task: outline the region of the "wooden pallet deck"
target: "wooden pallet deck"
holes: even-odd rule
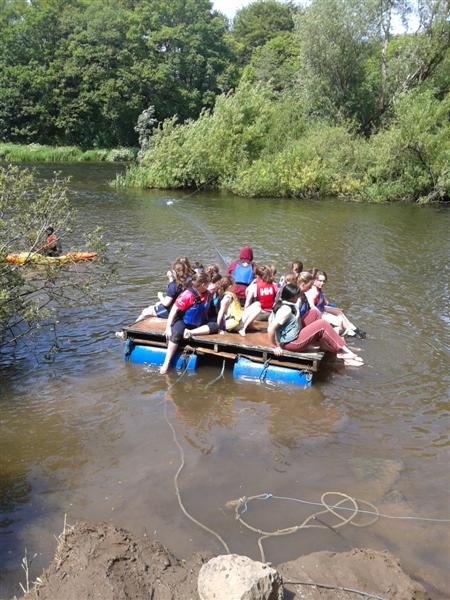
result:
[[[269,342],[267,334],[267,322],[256,322],[253,329],[244,337],[236,333],[231,333],[195,336],[181,342],[179,347],[194,351],[199,355],[213,356],[234,361],[237,357],[245,357],[257,362],[266,362],[269,358],[271,364],[299,370],[305,370],[313,372],[317,371],[324,355],[322,351],[312,349],[311,351],[298,353],[284,351],[282,356],[276,356]],[[167,346],[164,332],[168,320],[150,317],[139,322],[130,325],[123,328],[126,338],[136,344],[161,347]]]

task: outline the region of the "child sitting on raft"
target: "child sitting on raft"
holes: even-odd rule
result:
[[[303,270],[303,262],[298,260],[299,261],[293,261],[289,263],[288,270],[287,274],[281,276],[279,283],[279,288],[280,288],[284,285],[290,281],[286,280],[287,275],[293,274],[297,277]]]
[[[177,297],[181,294],[191,277],[190,268],[186,262],[177,261],[172,264],[168,274],[170,273],[169,282],[165,294],[161,294],[159,297],[159,302],[144,309],[138,317],[136,322],[140,321],[150,316],[155,316],[161,318],[168,318],[170,309]]]
[[[194,272],[192,267],[188,258],[184,256],[180,256],[175,259],[175,260],[173,264],[176,263],[182,263],[184,266],[186,270],[187,276],[189,279],[193,274]],[[169,282],[173,281],[175,277],[172,268],[170,268],[167,272],[167,277],[169,281]],[[163,294],[159,293],[158,296],[162,295]]]
[[[366,336],[365,332],[361,330],[349,320],[341,309],[329,303],[323,292],[323,287],[327,281],[327,273],[318,269],[313,269],[312,273],[314,277],[314,284],[306,294],[311,307],[315,306],[322,314],[322,318],[329,322],[341,335],[345,336],[365,338]]]
[[[211,295],[207,290],[209,282],[207,274],[203,272],[194,274],[189,285],[176,299],[171,309],[169,314],[165,331],[165,335],[168,341],[166,357],[163,364],[160,369],[160,374],[165,374],[168,370],[172,359],[182,338],[192,335],[198,335],[214,333],[218,333],[218,326],[216,320],[210,320],[209,313],[211,299]]]
[[[256,279],[247,289],[246,295],[245,310],[249,311],[249,315],[245,325],[239,331],[240,335],[245,335],[247,327],[256,319],[263,320],[268,320],[273,307],[277,292],[277,287],[274,282],[274,268],[266,265],[256,268]]]
[[[344,339],[337,334],[329,323],[323,319],[318,318],[319,314],[317,310],[306,310],[302,319],[301,314],[303,307],[309,307],[305,295],[296,284],[287,284],[282,288],[281,299],[274,305],[272,314],[269,320],[268,333],[269,339],[274,348],[274,353],[278,356],[282,355],[284,349],[293,352],[302,352],[307,346],[317,343],[322,350],[334,353],[339,358],[343,359],[346,366],[360,366],[364,364],[362,358],[358,356],[347,347]],[[308,283],[304,283],[303,288],[310,284],[312,280]]]
[[[243,307],[246,299],[246,289],[254,279],[256,266],[253,262],[253,249],[249,246],[243,246],[240,250],[240,257],[232,262],[228,267],[227,273],[233,277],[235,282],[233,290]]]
[[[234,278],[228,275],[221,278],[217,283],[215,287],[215,294],[220,303],[220,307],[217,317],[217,325],[222,332],[238,332],[245,336],[246,327],[256,318],[257,312],[261,309],[252,305],[244,310],[241,305],[237,296],[232,290],[234,289]]]

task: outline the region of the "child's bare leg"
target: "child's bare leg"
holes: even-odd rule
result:
[[[341,319],[343,331],[349,332],[357,329],[356,325],[353,324],[346,316],[342,310],[337,307],[329,307],[327,306],[325,310],[330,314],[335,315]]]
[[[191,336],[192,335],[207,335],[210,333],[210,329],[208,325],[206,324],[193,329],[185,329],[184,333],[184,337],[187,338]]]
[[[150,316],[156,316],[155,307],[155,305],[151,305],[143,310],[137,318],[136,322],[137,322],[146,318]]]
[[[163,365],[160,368],[160,374],[166,374],[170,366],[170,363],[172,359],[175,354],[178,347],[178,344],[174,342],[168,341],[167,351]]]
[[[246,336],[246,331],[249,325],[254,321],[261,311],[261,306],[259,302],[255,302],[245,309],[241,321],[241,325],[238,331],[241,336]]]

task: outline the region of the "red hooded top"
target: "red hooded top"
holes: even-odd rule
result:
[[[256,266],[253,262],[253,251],[250,246],[246,245],[240,249],[240,258],[233,260],[228,267],[227,273],[231,275],[235,268],[238,262],[245,262],[252,263],[254,273]],[[235,284],[232,289],[232,290],[240,300],[245,300],[245,293],[248,285],[242,284]]]

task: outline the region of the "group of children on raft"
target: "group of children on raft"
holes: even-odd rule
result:
[[[322,350],[334,353],[348,366],[363,366],[363,360],[348,348],[344,336],[365,337],[365,333],[359,329],[344,315],[343,311],[327,301],[322,289],[327,280],[326,273],[318,269],[304,270],[302,262],[297,261],[290,263],[290,271],[275,284],[276,269],[270,265],[257,266],[253,261],[253,251],[249,245],[240,249],[240,257],[229,265],[225,276],[220,275],[218,265],[212,265],[205,268],[199,263],[190,264],[188,258],[180,257],[175,260],[167,274],[169,281],[165,294],[159,293],[159,301],[143,310],[137,320],[153,316],[167,319],[165,333],[168,345],[165,360],[160,370],[162,374],[166,373],[181,340],[194,335],[235,332],[245,337],[248,327],[256,320],[268,320],[267,333],[275,355],[282,355],[283,349],[299,353],[310,345],[318,345]]]

